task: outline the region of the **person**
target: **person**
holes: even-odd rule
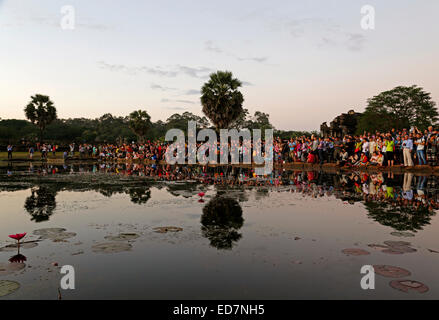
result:
[[[425,146],[425,140],[424,136],[419,133],[417,135],[417,139],[415,142],[416,148],[417,146],[416,152],[418,160],[418,164],[421,165],[425,165],[427,164],[425,156],[425,150],[424,152]]]
[[[377,152],[373,152],[373,153],[370,159],[370,164],[372,165],[376,165],[380,164],[378,162],[378,156]]]
[[[346,149],[345,148],[341,148],[343,149],[341,150],[339,158],[340,158],[339,163],[340,166],[345,166],[347,163],[349,156],[349,155]]]
[[[361,149],[362,147],[362,153],[368,158],[369,158],[371,154],[370,151],[370,144],[368,139],[364,137],[363,142]]]
[[[381,167],[383,166],[384,162],[384,158],[383,154],[379,151],[378,152],[377,161],[377,165]]]
[[[75,144],[73,143],[69,145],[70,151],[70,156],[72,157],[74,156]]]
[[[8,160],[11,160],[12,158],[12,153],[13,149],[12,145],[9,145],[7,146]]]
[[[426,155],[428,163],[431,166],[435,166],[437,163],[437,155],[436,157],[437,151],[437,145],[439,137],[436,131],[435,131],[430,134],[428,134],[427,145],[427,150]]]
[[[35,151],[32,145],[29,149],[29,157],[31,161],[33,158],[33,156]]]
[[[394,140],[390,137],[388,137],[385,141],[386,154],[387,164],[390,167],[394,165],[394,154],[395,144]]]
[[[325,139],[321,138],[318,144],[317,150],[318,150],[319,165],[323,165],[325,158],[327,146]]]
[[[413,142],[411,138],[407,135],[406,134],[402,143],[403,150],[404,166],[407,167],[407,166],[411,167],[414,165],[413,162],[411,154],[413,147]]]
[[[42,145],[40,152],[41,150],[41,158],[43,159],[47,159],[47,147],[44,143],[43,146]]]

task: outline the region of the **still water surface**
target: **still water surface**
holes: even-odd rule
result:
[[[255,179],[249,170],[225,168],[171,168],[151,166],[90,164],[69,166],[27,166],[0,168],[0,279],[18,282],[21,288],[0,299],[59,299],[59,294],[65,299],[439,299],[439,235],[437,179],[432,176],[351,173],[339,174],[318,172],[276,171],[271,177]],[[375,290],[361,290],[362,265],[388,265],[405,269],[411,274],[400,278],[391,278],[375,274]],[[20,249],[22,269],[11,272],[1,271],[18,252],[9,246],[15,242],[7,235],[28,232],[23,241],[37,241]],[[61,278],[60,269],[61,265],[72,265],[75,270],[75,290],[58,290]],[[392,280],[416,280],[429,288],[424,294],[411,290],[407,293],[389,286]],[[63,232],[47,234],[46,228],[64,228]],[[349,255],[345,249],[351,249],[364,255]]]

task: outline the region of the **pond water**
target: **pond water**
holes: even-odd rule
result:
[[[269,177],[254,178],[250,169],[222,167],[211,168],[163,167],[139,165],[84,164],[64,166],[12,166],[0,168],[0,299],[153,299],[439,299],[439,235],[437,178],[433,176],[379,174],[276,171]],[[75,290],[59,290],[62,265],[72,265],[75,271]],[[375,290],[362,290],[360,283],[363,275],[359,272],[364,265],[376,266]],[[19,252],[8,235],[26,232]],[[5,286],[19,283],[5,296]]]

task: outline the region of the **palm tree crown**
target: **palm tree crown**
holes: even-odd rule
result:
[[[231,72],[225,71],[219,71],[210,75],[210,80],[203,86],[201,91],[202,95],[201,97],[202,111],[211,121],[217,129],[226,129],[242,114],[244,98],[242,93],[237,89],[243,85],[238,79],[234,78]]]

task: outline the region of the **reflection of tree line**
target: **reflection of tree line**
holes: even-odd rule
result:
[[[427,225],[438,206],[436,187],[437,179],[433,176],[428,177],[416,176],[412,174],[396,175],[389,173],[368,174],[364,173],[331,174],[327,173],[287,171],[280,170],[267,177],[254,177],[252,169],[224,167],[209,167],[161,166],[137,164],[95,164],[93,165],[45,166],[29,168],[31,175],[18,172],[7,177],[8,184],[0,184],[0,191],[5,190],[12,191],[32,188],[32,194],[25,200],[25,208],[36,222],[47,220],[56,208],[56,194],[60,191],[96,191],[108,197],[120,193],[128,194],[132,202],[138,204],[146,204],[151,196],[150,187],[163,188],[175,196],[191,197],[198,192],[203,184],[215,185],[219,195],[223,194],[221,198],[235,199],[236,203],[243,202],[248,200],[245,192],[234,192],[243,189],[255,189],[257,199],[267,196],[270,190],[295,192],[311,197],[333,196],[349,203],[362,202],[368,211],[368,216],[381,224],[392,227],[397,230],[420,230]],[[223,219],[230,220],[230,230],[224,230],[226,224],[217,217],[211,220],[210,215],[202,219],[203,234],[211,238],[211,244],[221,248],[238,240],[237,235],[238,223],[225,215]],[[209,202],[206,206],[206,212],[218,208],[227,209]],[[217,229],[206,223],[209,219],[223,227]],[[214,235],[225,236],[219,241],[215,240]]]

